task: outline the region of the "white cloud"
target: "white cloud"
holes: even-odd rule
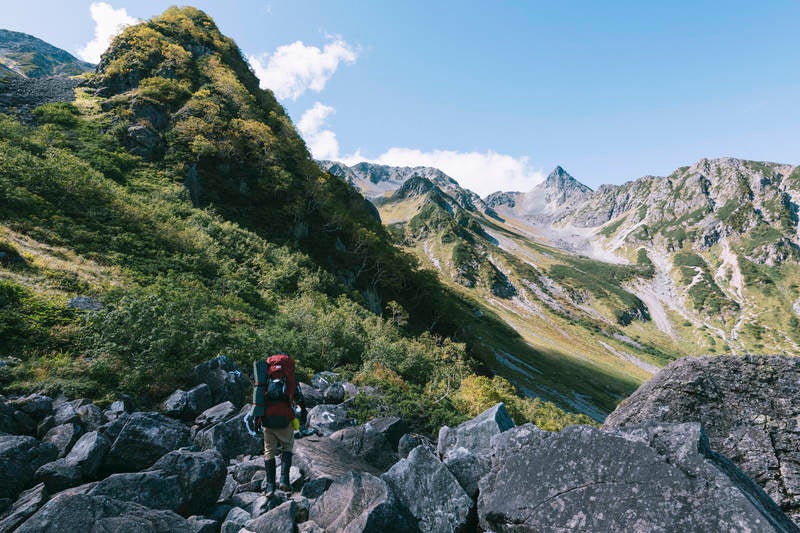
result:
[[[353,155],[340,158],[342,162],[350,165],[363,161],[394,166],[428,166],[438,168],[458,181],[461,186],[483,196],[496,191],[528,191],[546,178],[542,172],[533,168],[528,157],[515,157],[490,150],[483,152],[462,152],[447,150],[424,151],[407,148],[391,148],[373,160],[365,158],[358,152]]]
[[[335,108],[316,102],[313,107],[305,111],[298,123],[298,128],[311,152],[313,156],[318,159],[336,159],[339,155],[339,147],[336,135],[332,130],[324,129],[325,123],[328,117],[335,112]]]
[[[135,24],[139,21],[136,18],[129,16],[125,8],[115,9],[109,4],[104,2],[93,2],[90,7],[91,16],[95,23],[95,29],[94,38],[81,49],[77,52],[80,58],[93,63],[99,63],[102,54],[108,47],[113,37],[119,33],[124,27]]]
[[[262,87],[271,89],[279,99],[288,99],[295,100],[309,90],[319,92],[323,90],[327,82],[336,71],[341,63],[351,64],[355,62],[358,54],[357,49],[339,37],[323,47],[307,46],[300,41],[281,46],[271,55],[263,54],[259,56],[248,55],[248,60],[259,79]]]

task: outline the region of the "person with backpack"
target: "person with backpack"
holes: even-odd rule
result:
[[[295,403],[301,407],[301,417],[305,419],[307,412],[305,406],[305,402],[295,376],[295,364],[293,359],[285,354],[278,354],[254,362],[255,384],[251,414],[257,428],[262,430],[264,438],[264,451],[266,474],[262,489],[266,496],[270,497],[274,494],[276,483],[276,458],[280,449],[281,455],[281,475],[279,489],[283,491],[290,491],[289,474],[292,462],[292,454],[294,439],[294,431],[299,427],[293,406]]]

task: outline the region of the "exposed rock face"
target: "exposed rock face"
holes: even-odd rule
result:
[[[211,391],[212,399],[214,404],[230,401],[239,409],[246,401],[246,396],[251,387],[249,381],[234,362],[223,355],[194,367],[193,373],[196,384],[207,384]]]
[[[225,411],[227,417],[220,420],[218,416],[210,417],[206,422],[218,420],[209,427],[196,432],[194,439],[195,443],[203,450],[217,449],[227,460],[241,454],[257,454],[263,451],[263,439],[259,436],[253,437],[248,433],[243,421],[250,409],[249,406],[244,406],[238,413],[230,414],[229,410]]]
[[[528,424],[496,436],[492,471],[481,480],[478,512],[481,525],[487,530],[502,531],[509,530],[666,531],[797,531],[796,527],[751,479],[747,478],[729,461],[711,450],[699,424],[653,424],[613,432],[584,426],[574,426],[557,433],[546,432]]]
[[[104,469],[113,472],[127,472],[141,470],[150,466],[159,458],[165,454],[176,449],[189,444],[189,430],[181,423],[157,413],[146,413],[138,412],[130,415],[126,420],[119,434],[114,440],[104,463]]]
[[[20,436],[0,435],[0,487],[0,498],[8,498],[15,499],[19,493],[29,486],[37,469],[44,464],[54,460],[58,454],[57,448],[49,443],[41,443],[32,437]]]
[[[164,413],[168,416],[181,419],[192,420],[212,406],[212,396],[210,387],[207,384],[203,383],[187,391],[177,390],[164,401],[163,405]]]
[[[66,458],[67,462],[72,462],[80,466],[83,478],[88,479],[94,478],[103,462],[111,446],[111,442],[102,434],[94,431],[85,434],[77,441]]]
[[[59,457],[63,457],[67,455],[82,433],[82,429],[80,425],[73,423],[67,423],[55,427],[49,430],[41,440],[52,443],[58,449]]]
[[[34,515],[17,529],[17,533],[63,533],[69,531],[88,531],[99,532],[103,531],[126,532],[180,532],[191,533],[192,530],[185,519],[170,511],[154,510],[132,502],[124,502],[104,496],[94,496],[83,494],[74,495],[62,492],[49,501]]]
[[[438,454],[444,458],[450,451],[460,447],[465,448],[475,453],[482,453],[490,448],[491,440],[494,436],[515,426],[515,425],[503,403],[499,403],[474,418],[465,422],[455,428],[444,426],[440,429],[437,448]]]
[[[348,405],[345,403],[336,405],[326,404],[317,405],[309,410],[307,425],[316,429],[323,435],[327,436],[341,429],[355,425],[355,421],[348,416]]]
[[[713,357],[683,358],[667,366],[620,405],[606,420],[606,427],[613,428],[625,427],[651,420],[666,422],[701,422],[713,449],[729,458],[760,485],[796,522],[800,522],[800,416],[800,359],[794,357],[762,356],[721,356]]]
[[[352,471],[366,472],[376,475],[382,471],[371,465],[351,452],[341,443],[325,437],[309,436],[295,441],[294,448],[294,462],[308,479],[326,478],[333,480]]]
[[[402,512],[391,490],[383,480],[367,473],[351,472],[335,480],[328,490],[314,502],[309,511],[309,519],[329,531],[366,532],[370,531],[401,532],[413,531],[412,526]]]
[[[290,500],[251,520],[247,521],[244,525],[244,530],[259,533],[278,533],[291,532],[296,529],[295,517],[296,509],[296,503]]]
[[[0,531],[5,532],[12,531],[37,511],[45,502],[48,496],[48,491],[42,483],[22,493],[11,509],[0,518]]]
[[[418,446],[408,456],[397,463],[381,477],[391,488],[401,502],[409,511],[417,521],[417,525],[422,532],[457,532],[466,527],[473,502],[450,472],[426,446]]]
[[[389,417],[373,420],[360,426],[345,428],[331,434],[329,438],[343,443],[353,454],[360,457],[380,470],[385,470],[399,459],[396,451],[398,442],[406,427],[402,420],[396,417]]]

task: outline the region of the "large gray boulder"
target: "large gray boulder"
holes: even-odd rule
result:
[[[350,427],[355,425],[356,421],[348,415],[348,411],[350,404],[348,401],[337,405],[329,404],[321,404],[311,408],[308,412],[307,426],[316,429],[321,435],[328,436],[337,431],[346,427]]]
[[[220,533],[238,533],[251,518],[250,513],[238,507],[233,507],[228,512],[221,526]]]
[[[25,489],[29,486],[37,469],[43,465],[56,459],[58,455],[58,449],[51,443],[43,443],[30,436],[20,436],[0,435],[0,498],[9,498],[13,500]]]
[[[19,428],[14,416],[15,409],[2,400],[0,400],[0,433],[11,434],[18,434]]]
[[[325,479],[333,480],[352,471],[366,472],[378,476],[382,471],[354,454],[342,443],[326,437],[309,436],[294,441],[293,458],[294,463],[308,480]]]
[[[193,368],[195,385],[206,384],[210,389],[213,404],[230,401],[239,409],[247,400],[247,394],[251,388],[250,381],[234,362],[225,356],[221,356],[198,365]]]
[[[504,404],[501,402],[482,413],[473,419],[467,421],[454,428],[443,426],[439,432],[437,451],[440,457],[446,457],[451,450],[458,448],[464,448],[476,455],[488,455],[491,451],[490,445],[492,437],[515,426]]]
[[[711,450],[699,424],[654,424],[613,432],[585,426],[572,426],[558,433],[545,432],[528,423],[494,438],[496,448],[491,472],[481,480],[478,513],[481,526],[488,531],[524,530],[529,531],[747,531],[756,532],[798,530],[766,494],[727,459]]]
[[[77,408],[76,411],[81,422],[85,430],[90,431],[95,431],[107,421],[102,409],[92,403],[84,405]]]
[[[66,423],[52,428],[43,436],[42,441],[51,443],[56,446],[60,458],[66,456],[82,434],[83,432],[82,428],[79,424],[71,423]]]
[[[403,533],[416,530],[415,526],[406,516],[400,504],[387,484],[379,478],[365,472],[351,472],[335,480],[325,492],[313,502],[309,510],[309,519],[328,531],[342,531],[350,533],[375,531]]]
[[[226,419],[233,415],[238,411],[235,405],[228,401],[226,401],[206,409],[195,419],[195,425],[198,430],[213,425]]]
[[[674,362],[663,369],[621,404],[606,420],[605,427],[617,428],[640,424],[650,420],[666,422],[701,422],[713,448],[736,463],[743,472],[754,480],[800,525],[800,358],[791,356],[738,356],[687,357]]]
[[[189,429],[179,422],[158,413],[137,412],[130,415],[126,420],[118,435],[112,444],[103,466],[104,470],[110,472],[126,472],[142,470],[149,467],[159,458],[169,452],[185,446],[189,445]]]
[[[299,382],[298,384],[304,399],[306,407],[309,409],[321,404],[325,403],[323,392],[316,388],[303,382]]]
[[[297,505],[294,501],[289,500],[261,515],[244,523],[244,530],[256,533],[290,533],[296,530],[296,525],[295,514]]]
[[[164,532],[191,533],[192,529],[185,519],[170,511],[150,509],[136,503],[120,501],[104,496],[95,496],[84,494],[70,494],[65,492],[57,495],[18,528],[16,533],[62,533],[70,531],[133,533],[152,532],[157,533]]]
[[[78,465],[81,470],[82,477],[87,480],[94,479],[100,468],[111,446],[110,441],[102,434],[96,431],[92,431],[83,435],[75,444],[72,448],[70,452],[66,457],[66,461]]]
[[[0,516],[0,532],[9,532],[15,529],[37,511],[45,502],[48,496],[48,492],[44,485],[40,483],[34,487],[22,493],[9,511]]]
[[[197,431],[194,437],[194,441],[202,450],[217,450],[227,460],[243,454],[254,455],[263,452],[263,439],[261,435],[251,436],[248,432],[244,423],[244,418],[248,413],[251,407],[245,406],[238,412],[204,429]]]
[[[473,502],[455,478],[433,452],[425,446],[418,446],[405,458],[400,461],[380,477],[387,483],[403,505],[417,521],[418,528],[423,532],[438,533],[462,531],[467,525]]]
[[[341,442],[349,451],[382,471],[387,469],[398,460],[395,443],[394,447],[385,434],[381,432],[373,424],[367,423],[366,424],[354,427],[350,427],[339,430],[330,435],[331,439]]]
[[[162,405],[163,410],[165,415],[175,418],[187,420],[193,420],[199,415],[212,406],[212,396],[210,387],[205,382],[187,391],[178,389],[165,400]]]
[[[46,464],[37,469],[34,475],[35,482],[44,484],[48,492],[53,493],[59,492],[67,488],[76,486],[80,484],[82,480],[82,474],[80,466],[63,458]]]
[[[156,509],[169,509],[187,517],[194,514],[201,514],[216,502],[225,481],[226,473],[226,462],[217,451],[192,452],[184,450],[178,450],[165,455],[147,470],[143,472],[114,474],[97,483],[88,494],[98,496],[103,495],[126,501],[131,501]]]
[[[10,402],[11,405],[35,419],[40,420],[53,413],[53,400],[51,397],[39,394],[32,394],[30,395]]]

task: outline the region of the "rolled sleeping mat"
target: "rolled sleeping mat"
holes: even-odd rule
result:
[[[259,386],[255,386],[253,390],[252,405],[251,410],[251,414],[253,418],[260,417],[264,416],[265,407],[264,403],[265,403],[264,391],[263,387]]]
[[[253,374],[255,378],[256,385],[266,385],[268,378],[268,366],[266,360],[256,360],[253,364]]]

